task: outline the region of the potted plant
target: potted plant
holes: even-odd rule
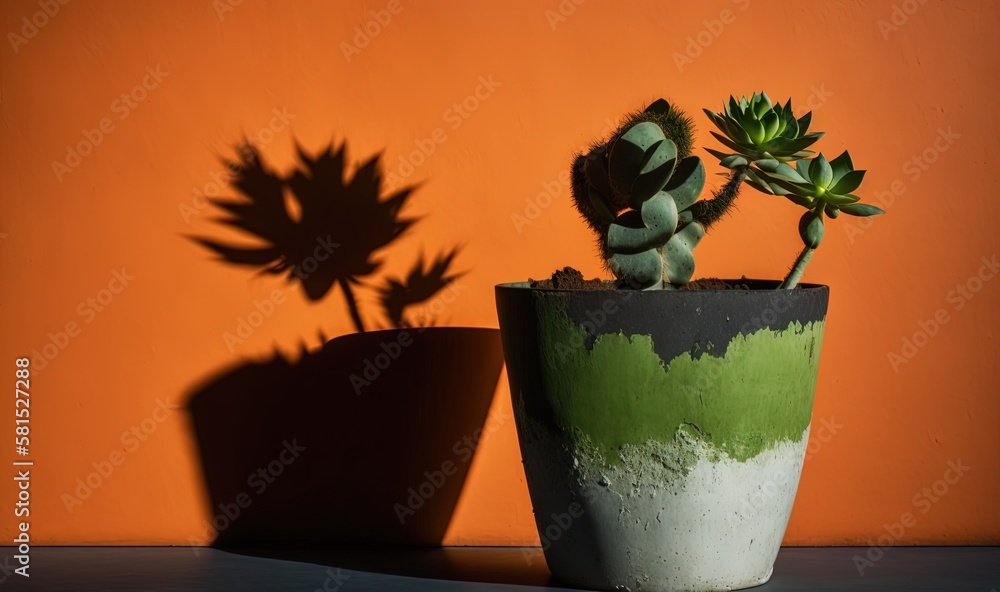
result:
[[[729,151],[708,150],[728,170],[728,181],[708,199],[698,200],[705,183],[705,166],[693,152],[692,119],[662,99],[627,117],[611,137],[574,158],[571,189],[576,208],[596,234],[598,250],[614,281],[586,281],[570,267],[543,281],[497,285],[497,307],[521,451],[540,538],[551,572],[571,585],[600,590],[685,591],[732,590],[768,581],[790,514],[806,450],[829,292],[825,285],[799,285],[805,267],[822,238],[825,220],[841,214],[868,216],[885,213],[853,196],[865,173],[855,170],[848,152],[830,161],[807,150],[823,134],[808,131],[811,113],[795,119],[790,102],[775,104],[763,93],[728,101],[721,113],[705,112],[720,131],[712,133]],[[798,228],[805,247],[783,281],[739,280],[691,280],[694,268],[693,250],[708,229],[728,211],[744,182],[766,194],[781,195],[806,209]]]

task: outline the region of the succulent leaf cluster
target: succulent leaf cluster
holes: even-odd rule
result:
[[[860,198],[853,193],[861,184],[866,171],[855,169],[852,158],[847,150],[829,162],[822,153],[812,159],[813,151],[805,150],[823,136],[824,132],[807,132],[813,115],[809,112],[797,119],[793,115],[790,98],[784,105],[772,103],[766,93],[761,92],[738,100],[731,96],[722,113],[705,112],[723,134],[713,132],[713,136],[735,153],[727,153],[712,149],[705,149],[719,159],[722,166],[742,171],[748,185],[766,194],[783,196],[808,210],[800,220],[800,235],[807,248],[816,249],[823,237],[824,216],[836,219],[841,212],[855,216],[871,216],[886,213],[878,207],[860,203]]]
[[[720,114],[704,109],[709,118],[722,133],[711,132],[714,137],[733,152],[727,153],[707,148],[710,153],[719,158],[722,165],[731,168],[745,166],[750,162],[761,159],[772,159],[782,162],[804,158],[813,155],[807,148],[823,136],[824,132],[809,132],[811,112],[797,119],[793,115],[791,98],[784,105],[772,103],[766,93],[756,93],[749,99],[744,96],[737,100],[732,95]]]
[[[587,155],[578,157],[574,172],[574,197],[581,212],[598,233],[601,250],[608,268],[623,283],[632,287],[645,289],[656,288],[687,283],[694,271],[693,249],[704,234],[705,228],[689,210],[700,194],[705,182],[705,170],[700,157],[684,155],[691,147],[690,119],[661,98],[644,111],[629,118],[608,142],[594,146]]]

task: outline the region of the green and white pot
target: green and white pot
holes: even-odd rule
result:
[[[496,286],[498,315],[522,456],[537,526],[548,566],[555,577],[571,585],[590,589],[668,592],[731,590],[759,585],[769,580],[791,511],[806,450],[829,292],[826,286],[804,285],[794,290],[776,290],[778,282],[750,281],[751,290],[645,291],[533,289],[526,282]]]

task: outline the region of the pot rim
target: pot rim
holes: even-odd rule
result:
[[[500,283],[495,285],[495,290],[526,291],[578,293],[595,292],[599,293],[610,292],[617,293],[636,292],[646,294],[658,293],[673,294],[742,293],[753,293],[782,292],[793,293],[798,290],[809,291],[829,291],[829,286],[825,284],[801,283],[793,290],[777,290],[782,280],[747,278],[743,277],[738,279],[724,278],[710,278],[728,282],[747,282],[752,284],[773,285],[773,287],[753,287],[749,290],[721,289],[679,290],[608,290],[608,291],[588,289],[549,288],[533,287],[529,285],[530,280]],[[602,280],[606,285],[614,280]]]

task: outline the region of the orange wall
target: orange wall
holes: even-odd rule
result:
[[[835,221],[806,278],[834,286],[809,456],[786,542],[793,544],[867,544],[908,511],[917,516],[901,544],[1000,542],[1000,390],[997,380],[1000,281],[974,281],[983,260],[1000,255],[1000,210],[991,179],[1000,158],[995,76],[1000,64],[1000,5],[983,2],[765,2],[759,0],[468,2],[398,0],[397,14],[361,51],[344,56],[356,29],[391,2],[198,2],[71,1],[22,42],[9,36],[0,51],[0,266],[2,278],[0,365],[46,344],[71,321],[80,328],[33,383],[33,533],[37,543],[187,543],[209,515],[193,438],[184,410],[172,410],[88,499],[68,513],[61,496],[117,448],[124,431],[152,416],[160,400],[179,406],[193,383],[236,359],[317,344],[318,328],[333,336],[352,330],[341,299],[310,306],[295,289],[270,320],[232,353],[221,337],[281,283],[216,263],[182,235],[216,233],[197,197],[223,169],[217,158],[245,135],[267,141],[263,152],[277,167],[291,166],[295,138],[310,150],[346,137],[356,159],[384,150],[391,171],[438,127],[444,138],[405,181],[422,182],[410,211],[428,215],[388,260],[388,271],[402,272],[422,245],[432,252],[460,242],[468,290],[445,312],[446,325],[496,326],[492,287],[497,282],[544,276],[563,264],[600,274],[590,238],[559,183],[571,155],[621,114],[663,94],[696,116],[700,145],[711,145],[701,106],[717,107],[728,94],[759,91],[815,109],[815,128],[829,132],[819,145],[829,156],[849,147],[859,166],[871,170],[860,193],[890,211],[870,229],[853,219]],[[454,544],[522,544],[536,542],[504,377],[492,405],[499,427],[480,449],[444,542]],[[699,275],[779,277],[799,249],[794,206],[747,190],[738,209],[698,247]],[[57,175],[52,166],[107,118],[102,140],[76,167]],[[27,0],[0,3],[0,32],[18,33],[40,4]],[[938,315],[944,324],[894,369],[888,356]],[[122,268],[135,278],[98,313],[88,305]],[[933,503],[921,492],[945,476],[950,460],[971,468]],[[465,120],[448,111],[475,92],[483,79],[496,82]],[[9,410],[0,409],[5,459],[11,458]],[[14,536],[12,511],[0,508],[0,536]],[[144,80],[149,88],[131,108],[119,100]],[[14,494],[9,477],[1,478],[3,501]],[[978,291],[966,298],[953,290],[966,282]],[[512,215],[536,216],[518,229]]]

